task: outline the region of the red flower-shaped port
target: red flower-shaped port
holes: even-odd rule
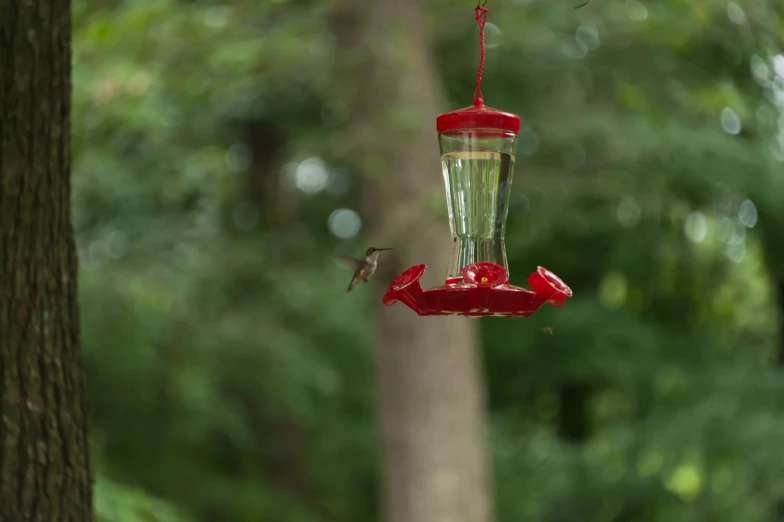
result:
[[[508,283],[508,279],[506,271],[503,267],[489,262],[480,262],[465,267],[462,272],[464,282],[481,286],[490,286],[492,287]]]
[[[421,308],[425,303],[422,298],[423,292],[419,281],[426,269],[426,265],[422,264],[409,268],[395,279],[382,299],[383,303],[388,306],[395,304],[398,300],[402,300],[406,305],[415,310]]]
[[[476,317],[484,316],[527,317],[546,303],[561,307],[567,297],[572,297],[572,292],[557,276],[540,266],[527,280],[533,291],[508,284],[508,274],[502,266],[487,262],[481,262],[466,266],[462,272],[462,281],[452,284],[447,284],[423,291],[418,281],[425,272],[426,265],[418,265],[405,271],[393,281],[382,300],[389,307],[400,300],[420,315],[460,315]]]
[[[567,297],[572,297],[572,291],[563,281],[554,274],[543,267],[538,267],[536,272],[529,277],[528,282],[529,286],[538,294],[543,296],[550,294],[547,301],[555,306],[559,307],[563,305]]]

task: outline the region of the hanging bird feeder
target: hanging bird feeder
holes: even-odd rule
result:
[[[559,308],[573,292],[556,276],[540,266],[527,280],[531,290],[509,285],[509,273],[504,241],[504,236],[520,120],[518,116],[485,106],[480,88],[485,56],[484,29],[488,9],[479,4],[475,11],[480,30],[480,59],[473,106],[440,115],[436,120],[452,238],[452,245],[445,284],[425,291],[418,283],[427,266],[423,264],[409,268],[392,282],[382,301],[388,307],[400,301],[422,316],[442,315],[527,317],[547,302]]]

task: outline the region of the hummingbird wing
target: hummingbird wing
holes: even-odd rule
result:
[[[354,287],[364,281],[361,277],[361,271],[359,268],[354,274],[350,283],[346,290],[346,293],[350,292]]]
[[[332,257],[337,261],[350,268],[354,270],[359,270],[363,265],[364,261],[349,257],[336,255]]]

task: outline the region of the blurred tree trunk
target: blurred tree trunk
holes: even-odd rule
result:
[[[297,203],[297,192],[284,189],[281,183],[281,172],[283,167],[284,149],[286,137],[281,129],[272,121],[257,120],[244,123],[247,130],[247,142],[251,152],[252,158],[248,173],[248,198],[259,211],[261,220],[261,227],[267,230],[284,230],[289,231],[296,225]]]
[[[77,304],[77,263],[70,211],[70,2],[66,0],[41,0],[34,2],[0,0],[0,211],[0,440],[0,520],[4,522],[87,522],[93,520],[92,484],[85,388]]]
[[[489,522],[493,517],[486,449],[484,388],[478,353],[477,323],[464,318],[421,318],[401,304],[385,309],[378,293],[405,268],[422,262],[429,264],[424,285],[443,284],[450,244],[435,122],[443,104],[435,65],[432,61],[423,5],[419,0],[375,0],[356,2],[334,2],[333,23],[338,40],[344,77],[341,90],[350,110],[350,131],[339,154],[358,162],[365,179],[365,210],[373,246],[395,248],[391,256],[383,257],[373,283],[377,322],[378,368],[382,457],[382,503],[386,522]],[[466,85],[467,105],[474,86]],[[465,16],[474,16],[469,7]]]
[[[784,278],[778,276],[775,286],[777,298],[779,306],[779,318],[780,323],[784,322]],[[777,354],[777,362],[779,366],[784,366],[784,331],[779,331],[779,346]],[[780,325],[780,330],[784,330]]]
[[[589,407],[593,386],[589,383],[583,382],[563,384],[559,392],[560,405],[559,412],[559,434],[562,439],[571,443],[582,443],[589,437],[590,429]]]

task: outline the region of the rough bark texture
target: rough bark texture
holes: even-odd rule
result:
[[[379,303],[380,293],[404,268],[421,263],[429,264],[422,286],[443,284],[450,245],[434,118],[444,108],[435,66],[432,60],[422,2],[415,0],[370,0],[363,2],[338,2],[333,14],[343,63],[348,63],[343,91],[351,110],[352,138],[344,155],[361,158],[366,192],[366,217],[369,221],[373,246],[395,248],[391,256],[383,256],[373,281],[376,293],[379,396],[382,451],[382,497],[384,517],[387,522],[488,522],[493,519],[486,447],[484,389],[478,354],[477,323],[465,318],[420,318],[400,303],[388,309]],[[473,85],[466,85],[466,105],[470,104]]]
[[[88,441],[83,364],[81,357],[76,278],[77,264],[70,212],[69,112],[70,108],[70,0],[0,0],[0,419],[0,522],[87,522],[92,520],[92,477]]]

